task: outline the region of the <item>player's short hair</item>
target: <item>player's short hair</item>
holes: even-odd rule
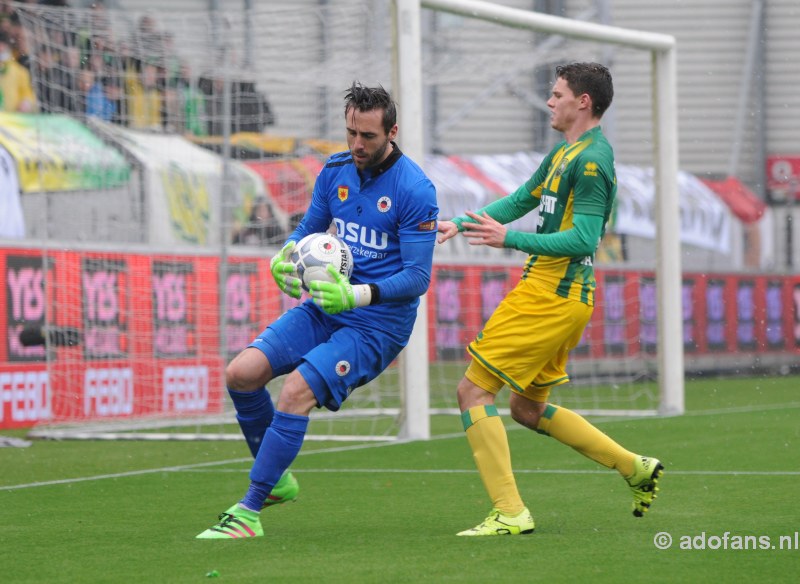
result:
[[[601,64],[590,62],[575,62],[556,67],[556,77],[564,79],[572,92],[577,96],[584,94],[588,94],[592,100],[592,115],[600,119],[611,104],[614,92],[612,78],[608,68]]]
[[[388,134],[397,122],[397,115],[396,106],[389,93],[380,85],[372,88],[363,86],[362,83],[355,81],[347,91],[345,98],[345,115],[350,108],[355,108],[360,112],[364,112],[379,109],[383,110],[382,124],[385,132]]]

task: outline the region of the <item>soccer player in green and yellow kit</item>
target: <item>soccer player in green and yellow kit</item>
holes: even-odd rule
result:
[[[557,67],[556,80],[547,104],[551,111],[551,126],[564,134],[564,140],[553,148],[530,179],[514,192],[478,210],[439,224],[439,244],[461,232],[471,244],[516,249],[529,254],[519,284],[505,297],[468,349],[473,359],[458,387],[458,399],[465,431],[481,478],[494,506],[484,522],[457,535],[470,536],[533,533],[535,524],[516,487],[505,429],[494,404],[496,395],[505,384],[511,388],[510,407],[512,418],[525,427],[558,440],[603,465],[617,470],[633,490],[633,514],[640,518],[652,504],[663,468],[660,460],[631,453],[570,409],[547,403],[551,388],[569,382],[566,367],[569,351],[577,345],[593,311],[595,286],[593,256],[603,235],[617,191],[613,150],[601,131],[600,120],[613,99],[613,83],[607,67],[594,63],[574,63]],[[536,234],[508,230],[505,225],[538,208],[539,216]]]

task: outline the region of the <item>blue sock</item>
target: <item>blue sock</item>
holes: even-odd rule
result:
[[[267,497],[284,472],[292,463],[301,449],[309,421],[308,417],[276,411],[274,419],[264,436],[263,448],[260,449],[250,473],[251,484],[248,492],[240,503],[250,510],[260,511]]]
[[[272,422],[274,414],[274,408],[271,397],[266,388],[262,387],[254,392],[241,392],[227,389],[237,413],[236,417],[251,453],[254,458],[256,457],[264,437],[265,432]]]

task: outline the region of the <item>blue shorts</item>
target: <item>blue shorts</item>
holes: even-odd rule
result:
[[[340,315],[334,318],[328,315],[309,300],[285,313],[262,332],[249,346],[262,350],[271,364],[274,376],[287,374],[297,369],[309,385],[320,406],[336,412],[352,391],[375,378],[390,365],[406,344],[408,339],[401,343],[376,327],[368,327],[360,322],[350,323]]]

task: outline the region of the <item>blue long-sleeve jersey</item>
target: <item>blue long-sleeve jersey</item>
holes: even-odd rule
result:
[[[422,170],[393,143],[393,151],[385,161],[376,167],[359,172],[349,151],[335,154],[329,158],[316,180],[311,203],[303,219],[288,240],[298,241],[307,234],[326,231],[333,221],[337,232],[350,246],[355,261],[350,281],[354,284],[375,284],[379,291],[380,303],[342,313],[338,316],[346,320],[364,320],[367,324],[409,335],[415,319],[420,296],[426,292],[430,282],[438,210],[435,187]]]

